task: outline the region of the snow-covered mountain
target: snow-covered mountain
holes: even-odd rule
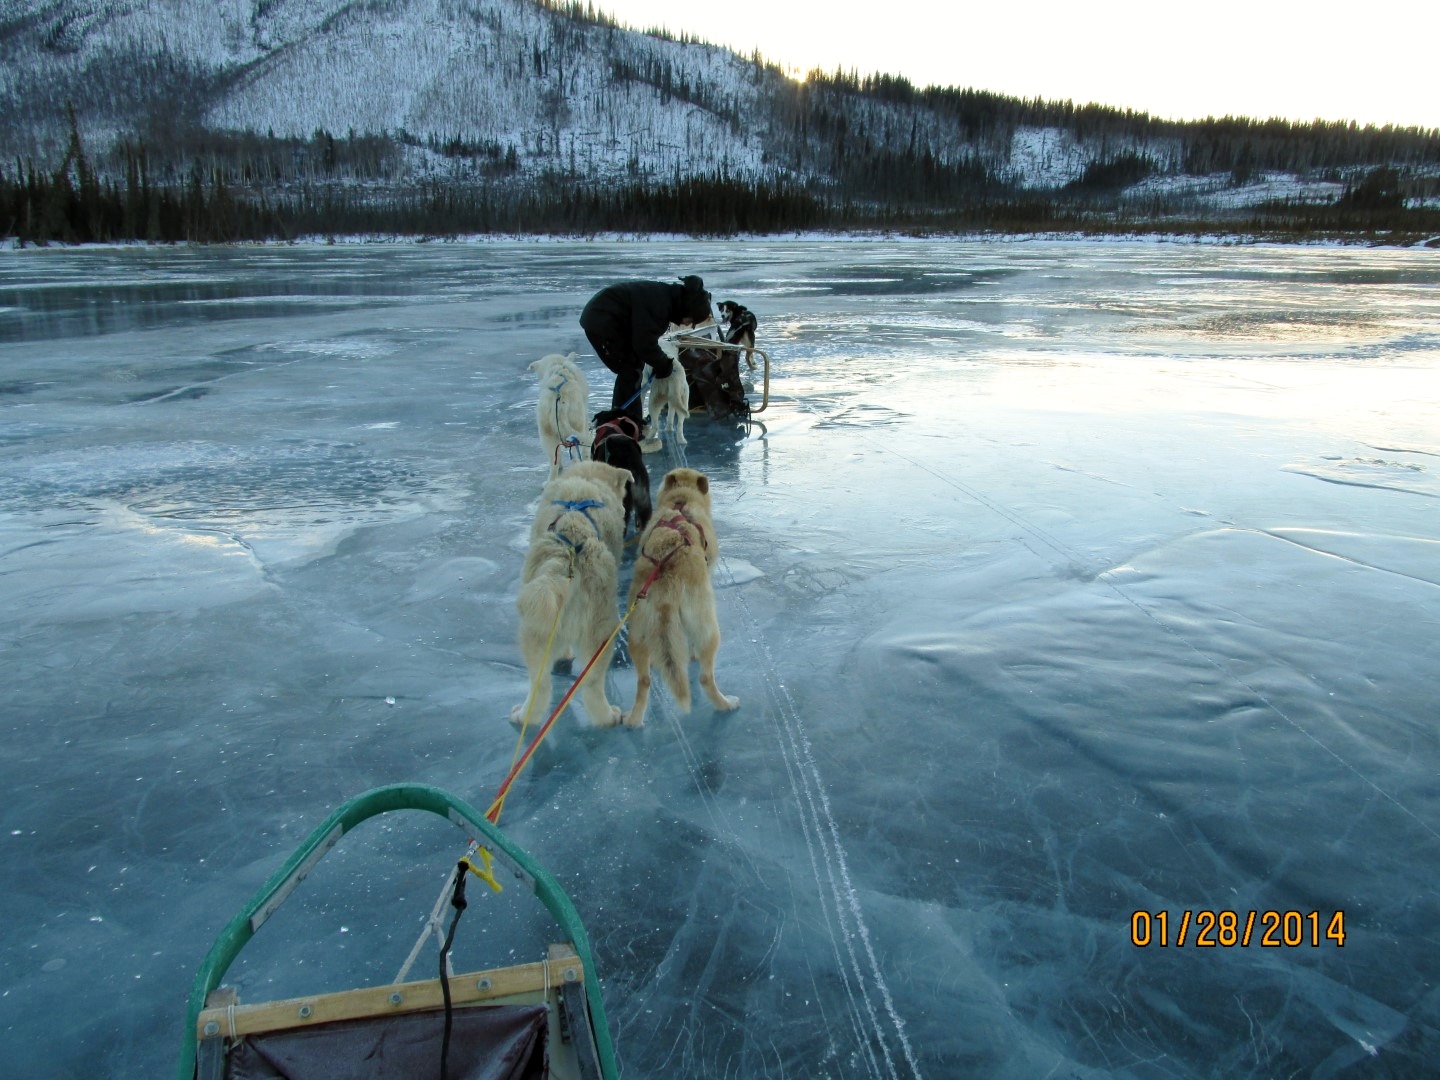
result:
[[[834,133],[807,131],[796,105],[797,86],[776,69],[721,48],[642,35],[529,0],[9,0],[0,9],[0,98],[12,120],[3,129],[5,155],[54,159],[66,145],[65,101],[74,102],[86,141],[104,147],[121,133],[155,122],[198,122],[207,128],[307,138],[320,128],[335,134],[405,133],[418,139],[514,148],[524,169],[561,169],[593,179],[721,172],[740,178],[826,170],[840,140],[851,144],[838,152],[873,156],[877,148],[925,149],[940,163],[977,162],[1020,183],[1063,183],[1079,176],[1096,152],[1063,131],[968,132],[936,110],[858,95],[835,111],[845,118]]]
[[[1148,200],[1168,191],[1199,205],[1237,205],[1286,195],[1326,202],[1369,166],[1397,163],[1440,176],[1440,140],[1432,133],[1399,133],[1398,141],[1364,140],[1352,132],[1274,132],[1247,124],[1182,125],[1066,103],[1021,102],[975,91],[919,91],[901,79],[793,81],[772,65],[721,48],[624,29],[570,0],[0,0],[0,161],[52,169],[67,157],[72,116],[91,163],[117,177],[125,167],[119,144],[144,145],[152,163],[169,153],[172,178],[202,156],[218,161],[217,140],[231,139],[227,182],[257,173],[236,164],[235,139],[290,141],[380,136],[388,155],[386,169],[341,178],[391,182],[431,178],[524,184],[544,175],[608,187],[703,177],[746,183],[794,183],[863,205],[950,205],[994,191],[1127,189]]]
[[[9,0],[0,7],[0,99],[9,117],[2,134],[6,154],[50,159],[63,152],[68,132],[63,103],[73,101],[86,142],[105,146],[121,133],[165,121],[198,123],[209,129],[308,138],[319,128],[338,135],[404,133],[415,138],[514,148],[525,169],[564,169],[597,179],[624,174],[658,176],[722,169],[739,176],[765,173],[768,131],[741,120],[769,114],[766,98],[785,82],[777,72],[715,47],[654,38],[522,0]]]

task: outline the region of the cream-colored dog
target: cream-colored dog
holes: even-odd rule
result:
[[[644,724],[653,666],[658,666],[664,680],[682,711],[688,711],[691,704],[688,664],[691,659],[699,659],[699,682],[717,711],[729,711],[739,706],[738,698],[725,695],[716,686],[714,668],[721,639],[710,572],[719,552],[711,516],[708,478],[693,469],[683,468],[670,471],[662,480],[651,521],[640,541],[630,594],[629,651],[638,678],[635,701],[624,722],[636,728]]]
[[[614,726],[621,718],[621,709],[610,704],[605,694],[605,678],[614,648],[609,639],[617,624],[616,601],[619,565],[625,527],[624,500],[631,473],[603,462],[581,461],[544,486],[531,532],[531,545],[525,561],[517,603],[520,619],[519,642],[531,682],[526,701],[512,710],[511,722],[539,724],[547,718],[551,699],[550,666],[554,659],[580,657],[583,665],[604,646],[582,685],[580,696],[594,726]]]
[[[684,422],[690,416],[688,378],[679,358],[680,348],[667,336],[662,336],[656,344],[674,361],[671,375],[663,379],[653,377],[649,385],[646,408],[649,420],[640,446],[644,452],[655,452],[663,447],[662,430],[670,432],[681,447],[687,444],[684,432]],[[674,332],[684,332],[689,328],[680,328]]]
[[[585,454],[593,439],[588,420],[588,382],[575,361],[577,353],[565,355],[551,354],[531,363],[529,369],[538,373],[539,395],[537,405],[537,424],[542,447],[550,462],[550,478],[556,477],[561,469],[561,459],[572,450],[577,457]]]

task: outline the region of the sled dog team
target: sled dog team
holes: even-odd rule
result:
[[[528,699],[511,711],[512,722],[542,722],[549,711],[551,695],[550,665],[557,659],[575,659],[583,681],[579,695],[594,726],[643,726],[655,667],[682,710],[690,710],[689,661],[699,660],[699,682],[717,711],[733,710],[740,702],[716,686],[714,668],[720,637],[710,570],[719,557],[707,477],[694,469],[680,468],[665,474],[653,499],[642,451],[660,448],[662,412],[670,419],[666,429],[681,443],[688,402],[686,377],[678,362],[669,377],[650,382],[649,423],[643,428],[623,405],[596,414],[593,427],[587,418],[588,384],[573,355],[549,355],[529,365],[538,375],[537,427],[551,467],[531,529],[516,605],[520,616],[519,643],[529,676]],[[626,526],[632,521],[639,539],[628,603],[628,646],[638,680],[634,701],[628,713],[608,701],[604,684],[620,620],[615,607]],[[562,469],[566,457],[579,460]]]

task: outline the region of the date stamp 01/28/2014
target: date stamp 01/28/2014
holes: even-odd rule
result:
[[[1346,935],[1343,909],[1327,914],[1315,911],[1276,910],[1240,912],[1223,910],[1186,910],[1178,912],[1136,910],[1131,917],[1131,944],[1137,947],[1248,947],[1254,944],[1268,948],[1343,947]]]

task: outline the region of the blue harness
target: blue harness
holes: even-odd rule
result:
[[[578,451],[581,444],[577,435],[573,434],[562,438],[555,451],[554,458],[558,466],[559,456],[561,448],[565,448],[571,460],[581,460]],[[554,407],[555,419],[555,425],[558,431],[561,423],[560,410],[561,401],[560,392],[569,380],[568,374],[560,373],[558,383],[547,388],[555,395]]]
[[[565,513],[576,512],[583,514],[598,536],[600,532],[599,526],[590,515],[589,511],[596,508],[603,508],[605,503],[595,500],[552,500],[551,505],[562,507],[562,511],[549,527],[549,531],[555,532],[556,536],[578,553],[583,544],[577,544],[555,530],[556,526]]]

